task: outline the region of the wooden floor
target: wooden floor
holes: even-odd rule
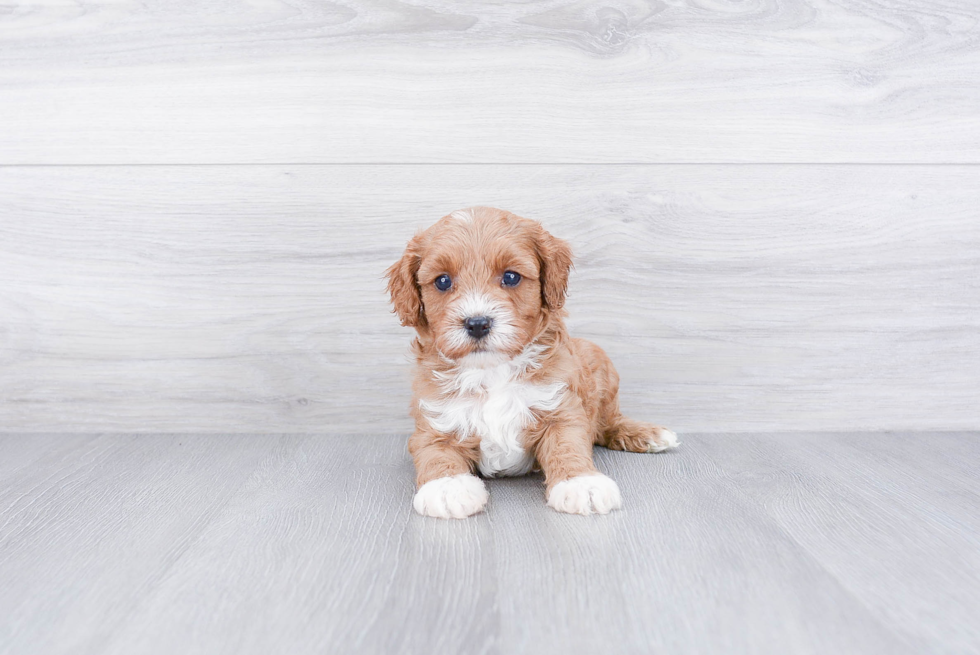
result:
[[[148,435],[0,435],[0,654],[154,653],[628,653],[975,653],[980,651],[980,488],[974,462],[980,457],[980,435],[975,433],[683,435],[683,447],[667,455],[639,455],[598,450],[599,466],[621,484],[625,508],[606,517],[559,516],[544,505],[540,478],[491,480],[488,512],[464,521],[420,518],[411,511],[412,471],[402,436]]]

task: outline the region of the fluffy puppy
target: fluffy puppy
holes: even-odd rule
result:
[[[563,319],[566,287],[573,256],[568,244],[547,232],[539,223],[498,209],[477,207],[453,212],[410,240],[402,258],[386,271],[391,302],[402,324],[418,331],[412,346],[416,360],[411,411],[416,425],[408,446],[416,467],[418,488],[413,505],[418,514],[444,518],[463,518],[482,511],[489,496],[476,470],[485,477],[521,475],[539,467],[545,474],[547,504],[558,511],[579,514],[606,513],[621,506],[621,494],[615,482],[597,471],[592,458],[593,444],[641,453],[659,452],[677,446],[677,436],[665,428],[629,419],[621,415],[618,400],[619,377],[607,355],[594,343],[569,337]]]

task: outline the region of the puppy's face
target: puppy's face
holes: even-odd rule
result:
[[[431,341],[443,356],[456,361],[466,358],[491,360],[516,356],[539,334],[551,315],[563,306],[571,257],[569,245],[546,232],[540,224],[497,209],[472,208],[454,212],[411,239],[402,258],[387,271],[388,287],[395,310],[404,325],[416,327],[420,335]]]

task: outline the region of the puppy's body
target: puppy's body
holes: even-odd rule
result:
[[[416,463],[418,491],[413,505],[420,514],[461,518],[482,510],[488,498],[482,481],[471,474],[475,469],[487,477],[524,474],[538,466],[544,471],[549,505],[560,511],[583,514],[608,512],[622,503],[616,484],[596,470],[592,460],[592,444],[638,452],[658,452],[676,445],[676,437],[667,429],[623,418],[618,403],[618,374],[602,349],[586,340],[569,338],[565,327],[563,306],[572,253],[566,243],[548,234],[538,223],[492,208],[473,208],[452,213],[410,241],[404,257],[387,271],[392,301],[404,325],[416,327],[413,416],[417,425],[408,447]]]
[[[533,378],[529,371],[539,367],[544,348],[533,344],[520,355],[510,360],[486,357],[482,361],[465,366],[417,370],[417,410],[433,429],[444,434],[455,434],[464,445],[469,439],[478,441],[480,454],[477,464],[480,473],[488,477],[503,475],[521,475],[530,471],[534,463],[533,449],[525,442],[526,430],[537,414],[555,411],[563,401],[567,386],[564,382]]]

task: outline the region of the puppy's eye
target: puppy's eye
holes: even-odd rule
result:
[[[452,280],[450,276],[446,274],[442,274],[434,280],[434,284],[437,289],[441,291],[445,291],[449,290],[452,286]]]
[[[502,285],[508,287],[514,287],[518,285],[522,279],[520,274],[516,272],[512,271],[506,271],[502,277]]]

